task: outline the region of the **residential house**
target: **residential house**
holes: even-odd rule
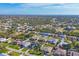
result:
[[[66,50],[59,48],[57,48],[54,52],[53,50],[53,55],[56,56],[66,56]]]
[[[27,48],[30,44],[31,46],[31,42],[27,42],[26,41],[22,42],[22,45]]]
[[[27,47],[31,49],[35,47],[38,47],[40,45],[37,43],[33,42]]]
[[[71,56],[79,56],[79,52],[75,51],[77,50],[71,49],[68,51],[68,55]]]
[[[46,55],[52,55],[53,47],[41,47],[41,50],[45,52],[43,53]]]
[[[58,41],[57,39],[50,39],[52,40],[48,40],[48,43],[56,44]]]
[[[9,39],[4,38],[0,38],[0,42],[5,42]]]

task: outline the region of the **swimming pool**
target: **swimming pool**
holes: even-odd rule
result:
[[[0,55],[1,56],[5,56],[7,55],[1,54]]]

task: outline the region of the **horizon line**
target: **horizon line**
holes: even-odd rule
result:
[[[34,15],[32,14],[25,14],[27,15],[23,14],[6,14],[2,15],[4,14],[0,14],[0,16],[7,16],[5,15],[9,16],[19,15],[20,16],[21,15],[28,16],[32,16]],[[38,14],[33,16],[53,16],[55,15],[46,15],[48,14],[44,15],[40,14],[42,15],[40,15]],[[61,15],[60,13],[60,16],[66,15],[68,14],[66,14]],[[76,16],[74,14],[71,16]],[[70,14],[69,14],[67,15],[72,15]],[[59,17],[59,14],[58,15]],[[78,14],[77,13],[77,15],[78,15]],[[56,14],[56,16],[57,16],[57,15]]]

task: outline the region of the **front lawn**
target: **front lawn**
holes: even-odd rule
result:
[[[19,56],[21,54],[16,52],[12,52],[8,54],[11,56]]]
[[[27,48],[23,48],[22,51],[22,52],[26,52],[27,50]]]
[[[19,50],[20,48],[20,46],[18,45],[9,45],[9,47],[15,49]]]
[[[6,42],[2,42],[4,43],[0,43],[0,45],[4,47],[8,46],[8,43]]]
[[[37,56],[42,56],[43,54],[41,51],[32,49],[32,50],[29,51],[30,54],[39,55]]]
[[[9,51],[7,49],[3,48],[1,50],[0,48],[0,53],[7,53]]]
[[[43,46],[48,47],[49,46],[50,47],[54,47],[56,45],[54,44],[48,43]]]

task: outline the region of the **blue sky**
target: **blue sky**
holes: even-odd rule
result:
[[[64,4],[65,3],[59,4],[55,4],[41,3],[1,3],[0,6],[0,15],[79,15],[79,4],[78,3],[66,4],[68,3]]]

